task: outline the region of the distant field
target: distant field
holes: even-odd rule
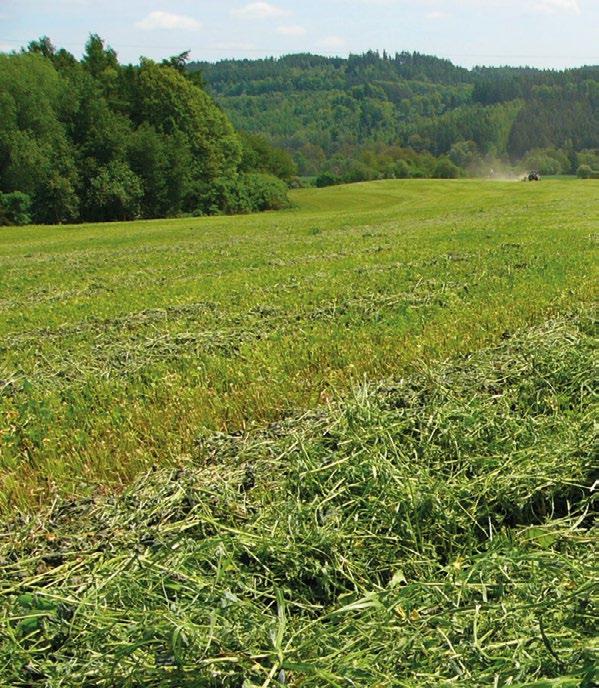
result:
[[[55,227],[1,228],[0,233],[0,504],[34,505],[50,492],[78,493],[100,483],[107,488],[130,480],[147,466],[179,463],[194,453],[199,438],[217,431],[233,431],[279,419],[327,401],[367,377],[373,380],[405,374],[416,364],[480,349],[521,326],[534,324],[593,301],[598,271],[599,183],[549,180],[540,184],[410,180],[293,191],[294,210],[252,216]]]

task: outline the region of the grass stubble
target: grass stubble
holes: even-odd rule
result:
[[[239,431],[197,431],[184,460],[175,467],[157,461],[121,493],[56,494],[36,510],[13,508],[0,527],[0,685],[28,687],[87,686],[255,687],[282,686],[493,686],[587,688],[597,683],[597,534],[595,521],[597,477],[597,370],[595,309],[576,300],[588,294],[585,285],[571,286],[564,266],[560,295],[545,275],[553,306],[520,312],[521,326],[496,335],[496,328],[515,321],[492,312],[493,304],[501,311],[502,296],[481,312],[462,302],[434,303],[426,313],[430,329],[446,327],[448,310],[456,322],[493,321],[488,341],[473,334],[460,349],[460,334],[447,330],[448,348],[415,349],[392,373],[320,396],[321,405]],[[360,348],[358,320],[369,330],[398,321],[392,296],[368,291],[348,294],[350,334]],[[339,330],[346,314],[338,305],[319,303],[329,329]],[[109,324],[105,346],[120,345],[125,327],[112,338]],[[95,321],[85,317],[67,326],[94,330]],[[135,318],[162,322],[163,316],[146,309]],[[459,252],[443,263],[472,267]],[[273,331],[276,338],[281,313],[272,305]],[[37,372],[44,375],[51,368],[38,360]],[[401,296],[401,318],[410,318]],[[107,400],[115,390],[108,375]]]

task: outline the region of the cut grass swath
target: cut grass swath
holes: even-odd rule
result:
[[[2,616],[0,620],[0,682],[13,686],[159,686],[163,687],[374,686],[384,687],[495,686],[590,688],[597,679],[597,546],[592,485],[597,476],[596,433],[596,336],[589,312],[555,319],[511,336],[498,346],[440,364],[424,364],[409,377],[377,385],[362,385],[348,398],[250,434],[204,436],[186,467],[151,471],[120,496],[56,501],[45,510],[4,521],[0,538]]]

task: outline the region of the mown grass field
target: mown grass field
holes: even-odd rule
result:
[[[33,505],[55,490],[78,493],[96,484],[107,486],[127,482],[147,466],[179,462],[191,453],[199,435],[234,431],[276,420],[320,403],[362,380],[402,374],[414,363],[474,350],[497,339],[501,334],[590,300],[596,283],[599,186],[593,182],[547,182],[537,185],[519,183],[396,181],[295,192],[293,211],[252,216],[55,227],[3,228],[0,234],[0,485],[3,504]]]
[[[541,184],[408,181],[297,191],[292,211],[257,216],[68,227],[9,229],[0,231],[1,351],[0,685],[24,688],[276,688],[437,688],[591,688],[597,684],[599,647],[596,512],[598,384],[596,309],[599,183],[550,181]]]

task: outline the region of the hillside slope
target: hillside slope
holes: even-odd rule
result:
[[[316,55],[290,55],[279,59],[226,61],[215,63],[191,63],[190,72],[200,71],[208,88],[217,98],[238,128],[263,134],[292,151],[303,173],[315,173],[323,170],[334,156],[363,160],[361,148],[401,143],[419,152],[428,151],[436,156],[447,154],[456,143],[472,142],[479,156],[508,156],[518,160],[534,149],[556,148],[565,152],[564,172],[576,170],[575,152],[599,147],[599,67],[588,67],[560,72],[527,68],[478,68],[467,70],[432,56],[406,53],[391,55],[371,51],[363,55],[351,55],[349,59],[320,57]]]

